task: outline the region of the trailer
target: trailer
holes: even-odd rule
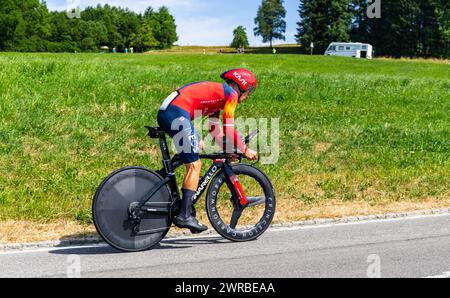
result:
[[[348,43],[332,42],[329,46],[324,55],[331,56],[338,56],[351,57],[365,59],[373,59],[373,46],[369,44],[361,43]]]

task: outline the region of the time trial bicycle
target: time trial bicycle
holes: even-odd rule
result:
[[[92,207],[94,224],[100,236],[111,246],[121,251],[132,252],[148,250],[152,248],[165,238],[171,227],[173,217],[178,214],[181,204],[181,198],[175,174],[175,170],[184,164],[177,154],[171,157],[165,133],[160,127],[146,127],[150,138],[159,140],[163,161],[163,168],[158,171],[153,171],[143,167],[126,167],[118,170],[109,175],[100,185],[95,194]],[[204,154],[199,157],[204,160],[212,160],[212,165],[200,181],[198,189],[193,198],[192,214],[196,215],[195,206],[206,189],[206,209],[209,220],[213,228],[223,237],[231,241],[240,242],[255,240],[263,234],[270,225],[275,215],[276,201],[275,194],[271,181],[262,171],[253,165],[242,163],[243,154],[235,153],[221,153]],[[255,131],[244,139],[246,145],[257,135],[259,131]]]

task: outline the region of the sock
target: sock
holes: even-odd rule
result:
[[[182,189],[182,200],[181,209],[179,215],[180,216],[183,218],[187,219],[187,218],[191,217],[191,215],[192,199],[195,193],[194,191],[186,189]]]

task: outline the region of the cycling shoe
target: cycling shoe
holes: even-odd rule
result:
[[[198,220],[194,217],[190,217],[186,219],[181,217],[176,216],[173,221],[176,226],[180,228],[183,228],[190,229],[193,234],[198,234],[204,232],[208,230],[208,227],[205,226],[198,222]]]

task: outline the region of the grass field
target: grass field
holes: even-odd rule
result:
[[[25,54],[1,53],[0,61],[0,221],[66,222],[91,223],[91,200],[97,186],[108,173],[125,165],[141,165],[155,169],[160,167],[157,143],[146,138],[145,125],[153,124],[161,101],[176,88],[193,81],[211,80],[218,81],[220,72],[232,67],[247,67],[255,71],[259,79],[259,88],[251,99],[238,108],[237,117],[280,118],[281,154],[278,164],[262,166],[272,180],[279,200],[276,222],[318,217],[327,217],[450,206],[450,66],[446,64],[407,61],[379,60],[368,61],[343,58],[288,55],[210,55],[161,53],[157,55]]]

